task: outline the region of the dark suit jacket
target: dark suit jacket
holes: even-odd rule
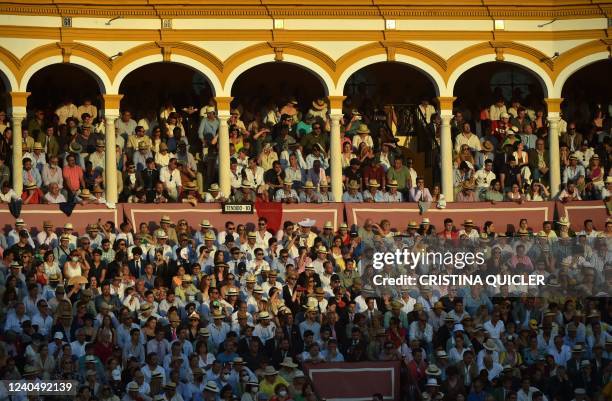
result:
[[[579,149],[581,144],[582,144],[583,138],[582,134],[578,133],[575,134],[574,143],[574,147],[575,149]],[[566,133],[560,136],[560,143],[564,143],[570,147],[570,134]]]
[[[145,190],[151,190],[153,189],[156,182],[159,181],[159,173],[158,169],[152,170],[145,169],[140,172],[141,181]]]
[[[49,140],[48,147],[46,154],[47,156],[47,161],[49,157],[50,156],[58,156],[60,152],[60,144],[56,136],[51,136]],[[41,143],[44,147],[46,140],[46,135],[43,131],[42,133],[40,133],[36,139],[36,143],[37,142]]]
[[[538,152],[534,149],[530,149],[528,152],[529,162],[529,166],[532,171],[533,171],[538,168]],[[550,166],[549,159],[550,161],[550,154],[547,148],[544,151],[544,159],[546,163],[547,166]]]

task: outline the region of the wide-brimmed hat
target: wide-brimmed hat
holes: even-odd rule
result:
[[[482,149],[486,152],[491,152],[494,148],[492,141],[486,140],[482,143]]]
[[[461,182],[461,189],[464,190],[473,190],[475,186],[471,181],[466,181],[468,180]]]
[[[69,149],[72,152],[76,153],[80,153],[84,150],[83,149],[82,145],[75,141],[70,144]]]
[[[34,182],[29,182],[25,185],[25,189],[28,190],[32,190],[38,188],[37,184]]]
[[[158,239],[167,239],[168,237],[167,233],[162,229],[160,229],[156,231],[155,234]]]
[[[441,370],[437,365],[433,364],[429,364],[426,370],[426,375],[429,376],[439,376],[442,374]]]
[[[559,219],[558,224],[562,226],[569,226],[570,224],[570,223],[569,219],[565,216],[564,216]]]
[[[292,358],[290,357],[285,357],[281,363],[280,362],[280,366],[283,366],[291,368],[296,368],[299,366],[295,363],[294,363]]]
[[[351,180],[348,185],[348,188],[351,189],[359,189],[359,183],[357,181],[353,180]]]
[[[324,99],[317,99],[312,102],[312,107],[316,110],[323,110],[326,106]]]
[[[321,180],[319,183],[319,187],[322,188],[329,188],[330,185],[329,184],[326,180]]]
[[[474,227],[475,225],[473,221],[474,220],[469,219],[465,219],[463,223],[461,224],[465,227]]]
[[[370,179],[368,185],[370,187],[376,188],[380,187],[380,185],[376,179]]]
[[[397,180],[394,179],[387,182],[386,186],[390,188],[394,188],[398,187],[398,183]]]
[[[483,345],[486,350],[493,351],[497,351],[497,347],[494,340],[492,339],[487,339],[485,343]]]
[[[273,366],[269,365],[265,367],[263,374],[265,376],[269,376],[278,374],[278,372]]]
[[[413,229],[417,229],[419,228],[419,224],[416,221],[412,220],[414,221],[410,221],[408,225],[408,228]]]
[[[367,134],[371,132],[367,125],[365,124],[360,124],[357,130],[356,131],[357,134],[365,133]]]
[[[44,149],[41,143],[39,142],[35,142],[33,146],[33,150],[42,150]]]
[[[311,180],[307,180],[304,185],[303,188],[306,189],[314,189],[315,187],[312,181]]]

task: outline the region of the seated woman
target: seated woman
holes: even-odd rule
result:
[[[523,194],[520,191],[519,185],[516,183],[514,183],[511,188],[511,189],[506,195],[507,200],[510,201],[517,202],[515,203],[521,204],[524,202],[525,198]]]
[[[530,191],[526,196],[526,200],[531,201],[544,201],[550,199],[550,194],[547,189],[544,185],[538,182],[533,182],[530,187]]]

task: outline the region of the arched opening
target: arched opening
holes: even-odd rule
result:
[[[307,112],[313,100],[326,96],[326,88],[319,77],[307,69],[292,63],[269,62],[252,67],[238,76],[231,88],[231,94],[234,98],[233,105],[240,108],[246,119],[256,119],[259,111],[274,107],[281,109],[292,97],[298,101],[297,109],[303,114]]]
[[[520,104],[535,110],[543,107],[543,100],[546,95],[545,87],[537,75],[531,71],[512,63],[494,62],[488,62],[471,68],[465,72],[458,78],[454,88],[454,94],[457,98],[454,104],[456,109],[462,112],[464,118],[469,121],[476,122],[480,119],[480,111],[486,109],[501,97],[509,109],[513,100],[518,100]]]
[[[128,109],[137,115],[150,111],[159,112],[164,105],[169,102],[177,110],[190,106],[199,107],[207,104],[214,95],[214,91],[207,77],[191,67],[176,63],[167,63],[159,62],[142,66],[129,73],[121,82],[119,91],[123,96],[121,103],[122,109]]]
[[[388,143],[384,135],[393,135],[397,144],[396,153],[404,156],[406,162],[413,162],[412,166],[418,174],[424,176],[428,185],[439,181],[432,170],[434,137],[430,124],[438,90],[432,78],[421,70],[405,63],[395,62],[379,62],[362,68],[351,75],[344,86],[345,104],[345,112],[352,120],[355,110],[361,114],[361,120],[353,121],[347,129],[347,136],[353,136],[361,121],[367,123],[371,132],[375,152],[380,150],[383,143]],[[426,100],[430,107],[419,107]],[[361,151],[356,149],[357,157]]]
[[[41,109],[47,111],[55,111],[63,102],[68,100],[77,106],[82,104],[86,100],[90,100],[93,104],[99,108],[101,104],[101,93],[105,90],[95,75],[84,68],[71,64],[54,64],[45,67],[34,73],[27,84],[27,91],[31,93],[28,99],[28,109]]]
[[[580,132],[586,133],[593,127],[592,121],[597,110],[601,109],[605,115],[612,112],[612,101],[609,94],[612,93],[612,59],[607,59],[595,62],[584,67],[573,73],[565,82],[562,89],[562,98],[565,99],[562,105],[565,120],[576,122]]]
[[[10,91],[10,86],[6,77],[4,73],[0,70],[0,111],[6,111],[10,105],[10,101],[8,92]]]

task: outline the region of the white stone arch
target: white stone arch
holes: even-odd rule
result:
[[[17,91],[19,87],[17,79],[13,73],[4,63],[0,61],[0,80],[2,80],[7,92]]]
[[[395,58],[395,62],[408,65],[417,69],[429,78],[433,84],[437,96],[447,96],[446,86],[442,77],[437,70],[427,63],[414,57],[402,54],[396,54]],[[335,88],[334,95],[343,96],[345,84],[353,74],[363,68],[373,64],[389,62],[386,54],[377,54],[361,59],[347,68],[338,79],[338,82]]]
[[[219,96],[222,87],[217,75],[208,67],[201,63],[191,58],[177,54],[172,54],[170,59],[172,63],[180,64],[189,67],[205,76],[211,85],[215,96]],[[112,93],[117,94],[124,79],[132,72],[141,67],[151,64],[164,62],[162,54],[155,54],[136,59],[136,60],[125,66],[118,72],[112,84]]]
[[[510,63],[522,67],[526,70],[532,72],[541,84],[545,97],[551,97],[551,94],[554,93],[554,86],[550,77],[539,65],[525,58],[511,54],[504,54],[504,63]],[[491,62],[498,62],[495,54],[488,54],[486,55],[482,55],[469,60],[453,71],[448,80],[447,85],[451,97],[452,95],[456,84],[461,75],[470,69],[479,65]]]
[[[321,82],[327,94],[331,94],[335,86],[331,77],[323,68],[310,60],[291,54],[283,54],[283,59],[282,63],[294,64],[307,70],[316,76]],[[275,56],[274,54],[269,54],[260,56],[250,59],[236,67],[228,76],[225,82],[222,96],[231,96],[232,89],[233,85],[239,76],[248,70],[259,65],[272,62],[279,62],[274,60]]]
[[[29,81],[35,73],[48,66],[56,64],[67,64],[76,66],[86,71],[95,79],[99,86],[100,92],[102,94],[108,93],[109,89],[111,86],[110,80],[105,72],[96,64],[84,58],[76,56],[70,56],[70,63],[63,63],[63,60],[61,56],[57,55],[58,56],[51,56],[38,61],[29,67],[22,76],[19,86],[19,92],[26,92]]]
[[[585,67],[589,65],[609,58],[609,54],[606,50],[602,52],[594,53],[579,59],[568,65],[559,73],[554,83],[553,93],[548,97],[560,98],[562,94],[563,87],[569,78],[576,72]]]

